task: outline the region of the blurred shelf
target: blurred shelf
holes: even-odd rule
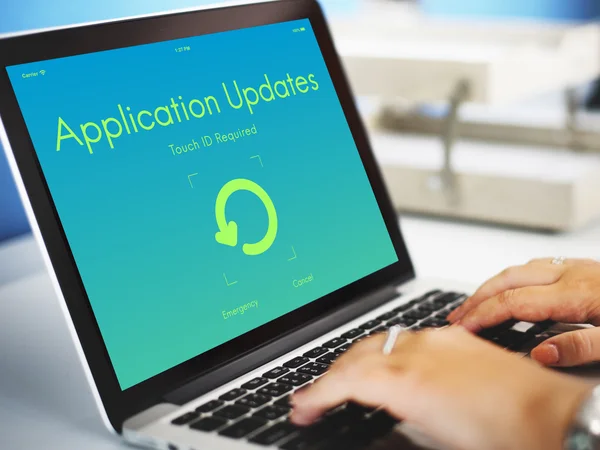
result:
[[[457,203],[449,202],[439,177],[444,163],[444,153],[440,141],[432,137],[405,135],[372,131],[371,140],[394,204],[398,211],[404,211],[525,227],[560,231],[576,229],[588,224],[600,216],[600,154],[574,153],[566,149],[562,151],[526,146],[510,146],[487,143],[463,141],[457,143],[453,156],[453,164],[456,181]]]

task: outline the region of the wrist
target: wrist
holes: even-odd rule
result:
[[[537,444],[536,448],[548,450],[564,450],[568,434],[580,408],[592,392],[593,386],[585,382],[569,377],[552,373],[554,380],[546,386],[548,388],[538,393],[538,398],[534,399],[527,409],[529,418],[535,418],[532,422],[536,423]]]

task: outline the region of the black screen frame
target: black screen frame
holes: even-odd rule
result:
[[[281,0],[272,2],[182,12],[43,32],[0,40],[0,115],[20,174],[57,279],[107,415],[115,430],[120,431],[124,420],[156,402],[168,392],[199,376],[231,361],[332,312],[381,287],[401,283],[414,277],[414,269],[398,226],[398,220],[381,176],[320,6],[316,0]],[[398,262],[235,339],[124,391],[120,388],[63,229],[51,197],[5,67],[76,55],[289,21],[308,18],[311,22],[346,117],[398,256]]]

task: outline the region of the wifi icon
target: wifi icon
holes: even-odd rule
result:
[[[39,74],[40,73],[43,77],[45,75],[46,71],[44,70],[40,70]]]

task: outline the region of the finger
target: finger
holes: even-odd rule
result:
[[[592,328],[575,331],[562,334],[549,339],[531,351],[531,357],[542,364],[549,366],[568,367],[580,365],[600,361],[600,328]]]
[[[529,261],[528,264],[544,264],[542,265],[552,264],[552,260],[553,262],[555,258],[551,257],[545,257],[543,258],[536,258]]]
[[[569,315],[560,310],[565,308],[565,304],[562,302],[564,294],[559,294],[560,291],[550,286],[536,286],[507,290],[485,301],[464,316],[459,323],[462,327],[476,334],[483,329],[498,325],[508,320],[513,319],[534,322],[539,322],[550,319],[562,320]]]
[[[590,258],[566,258],[562,265],[572,266],[583,265],[596,264],[599,262]],[[528,264],[541,264],[543,265],[548,264],[552,264],[556,258],[539,258],[531,260]]]
[[[360,342],[354,346],[334,363],[328,374],[323,377],[310,387],[296,393],[292,398],[294,409],[291,417],[292,421],[301,425],[307,425],[313,422],[325,412],[339,405],[349,401],[354,401],[369,406],[378,407],[386,404],[390,397],[390,392],[399,386],[398,375],[403,358],[399,361],[391,356],[382,354],[387,335],[378,335]],[[393,350],[395,356],[416,346],[410,344],[418,340],[413,333],[403,332],[398,337]],[[394,378],[392,373],[397,374]]]
[[[357,359],[353,359],[350,364],[342,369],[334,370],[317,381],[311,387],[296,393],[291,400],[294,407],[290,420],[299,425],[307,425],[312,423],[327,411],[348,401],[354,401],[372,407],[377,407],[385,404],[390,395],[390,390],[393,386],[393,381],[382,355],[372,354],[364,355]]]
[[[448,316],[448,320],[453,323],[459,320],[482,303],[487,300],[508,290],[521,288],[529,286],[540,286],[552,284],[558,281],[564,272],[566,267],[549,264],[530,264],[508,268],[485,283],[460,307]]]

